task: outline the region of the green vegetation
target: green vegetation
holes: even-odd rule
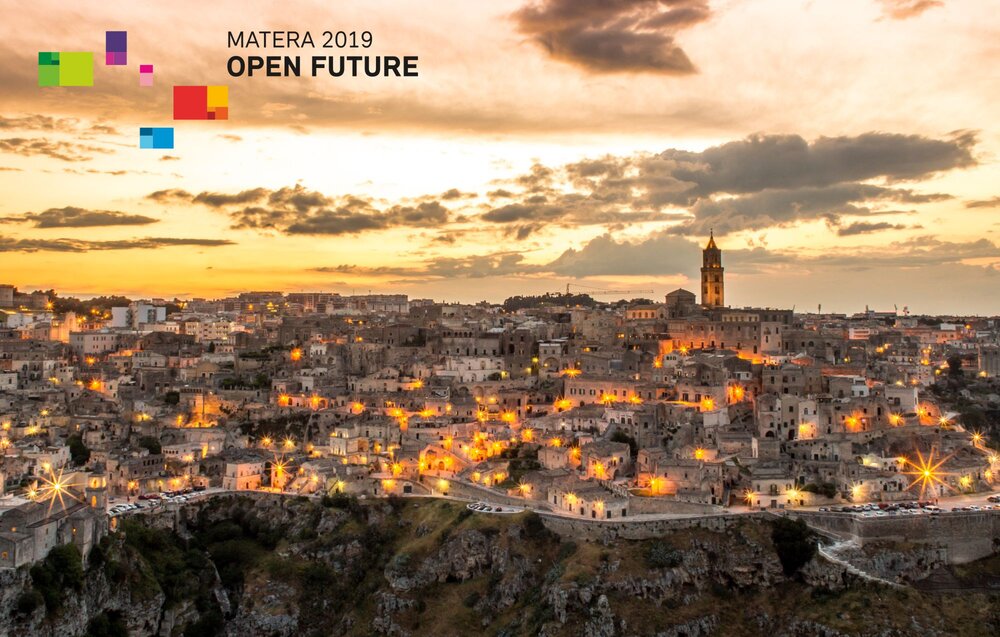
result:
[[[807,492],[818,494],[828,498],[835,498],[838,492],[835,483],[823,482],[818,484],[814,483],[807,484],[800,490]]]
[[[84,574],[81,555],[78,548],[73,543],[54,547],[45,559],[31,567],[30,572],[33,588],[43,600],[48,616],[60,610],[65,600],[66,593],[70,590],[77,591],[81,590]],[[25,610],[31,605],[31,600],[23,600]],[[18,608],[22,609],[22,600],[18,599]],[[37,607],[37,597],[32,597],[35,602]]]
[[[95,617],[88,623],[87,632],[85,637],[128,637],[128,630],[121,613],[117,611],[105,611]]]
[[[662,542],[653,542],[648,548],[646,552],[646,561],[650,568],[674,568],[680,566],[683,560],[683,553]]]
[[[502,305],[505,312],[513,312],[522,309],[557,306],[569,307],[578,306],[591,308],[596,306],[597,302],[588,294],[567,294],[561,293],[551,294],[547,293],[539,296],[514,296],[506,299]]]
[[[143,436],[139,441],[139,446],[148,450],[150,454],[160,454],[162,451],[162,447],[160,441],[156,438],[152,436]]]
[[[67,442],[70,452],[72,462],[76,465],[81,466],[85,465],[89,460],[91,453],[89,448],[84,445],[82,438],[82,434],[75,434],[68,437]]]
[[[772,541],[785,574],[790,576],[796,573],[815,556],[816,550],[814,535],[812,531],[802,519],[779,518],[773,522]]]
[[[630,454],[633,458],[637,456],[638,448],[638,443],[633,437],[621,430],[615,430],[611,436],[610,440],[614,442],[623,442],[629,444]]]
[[[222,389],[246,389],[259,390],[270,389],[271,385],[271,379],[266,373],[259,373],[249,379],[239,376],[222,379],[220,385]]]

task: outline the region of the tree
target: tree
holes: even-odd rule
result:
[[[951,355],[946,360],[948,367],[948,373],[950,377],[960,378],[963,374],[962,369],[962,358],[958,355]]]
[[[76,434],[71,436],[67,439],[72,461],[75,465],[80,466],[85,465],[89,460],[91,453],[89,448],[83,443],[82,434]]]
[[[145,448],[153,455],[160,454],[162,451],[162,447],[160,441],[156,438],[152,436],[143,436],[139,442],[139,446]]]
[[[790,576],[797,572],[814,557],[816,550],[813,533],[802,519],[779,518],[773,523],[772,534],[772,540],[785,574]]]
[[[636,439],[621,430],[616,429],[611,436],[610,440],[614,442],[623,442],[629,444],[630,454],[633,457],[637,456],[638,446]]]

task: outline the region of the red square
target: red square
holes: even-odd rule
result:
[[[207,86],[174,86],[174,120],[201,120],[208,119],[207,104]]]

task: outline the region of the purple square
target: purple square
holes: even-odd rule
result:
[[[106,31],[106,52],[127,52],[127,31]]]

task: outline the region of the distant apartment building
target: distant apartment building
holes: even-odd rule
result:
[[[118,346],[119,335],[105,330],[99,331],[71,332],[69,342],[72,349],[82,356],[93,355],[97,355],[116,350]]]

